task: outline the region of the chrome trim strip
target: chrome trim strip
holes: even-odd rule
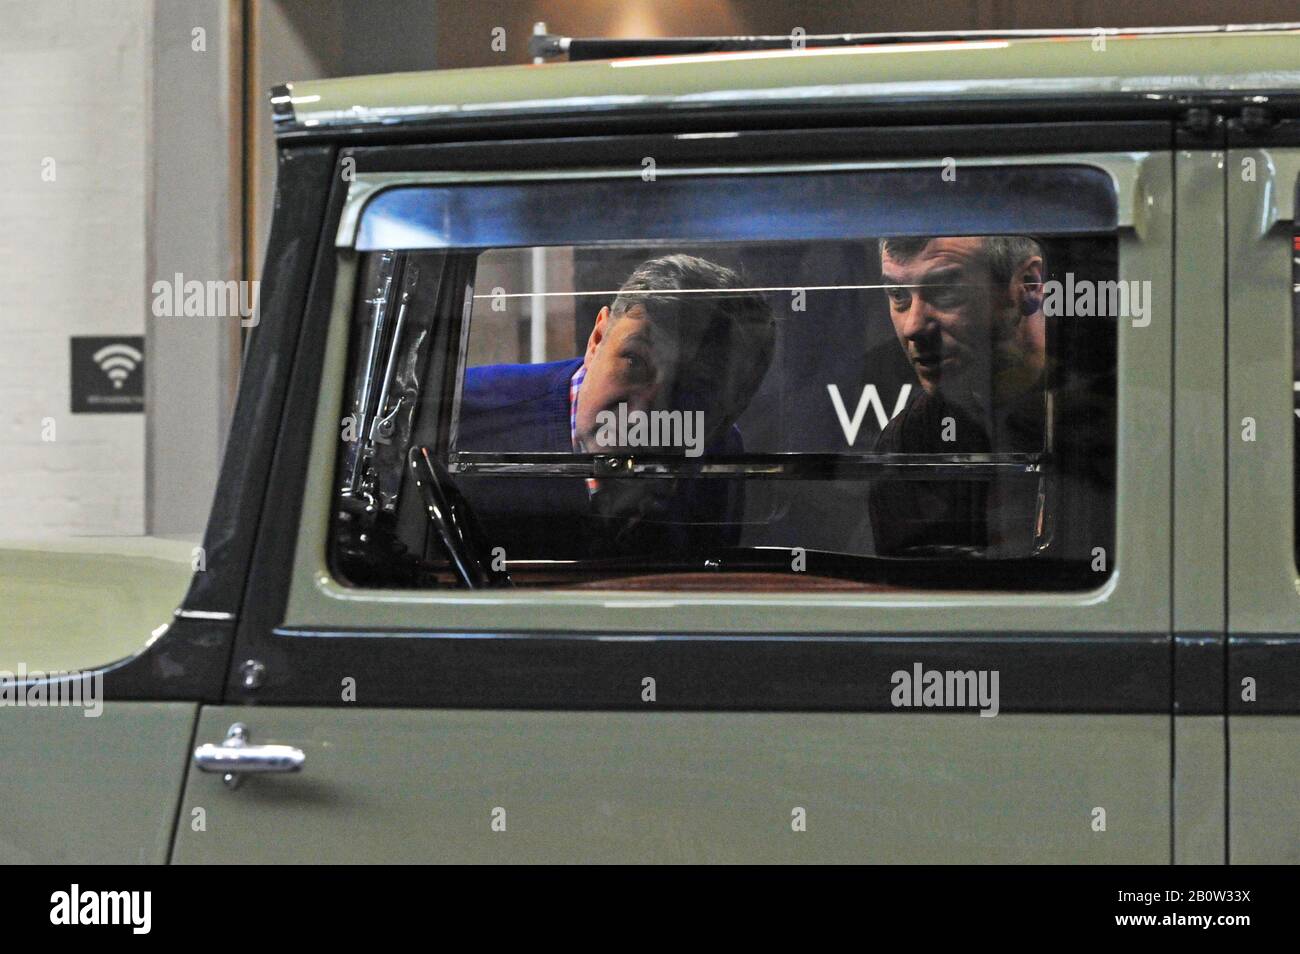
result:
[[[233,613],[221,611],[207,611],[177,608],[174,612],[175,618],[212,620],[221,621],[232,621],[236,618]]]
[[[668,95],[637,94],[572,95],[549,98],[459,104],[439,103],[384,106],[353,105],[345,109],[306,109],[295,129],[330,127],[370,128],[395,124],[453,118],[499,119],[639,108],[679,109],[693,107],[762,106],[799,106],[828,103],[943,103],[955,106],[981,98],[1025,100],[1026,105],[1060,96],[1130,95],[1157,101],[1176,102],[1192,94],[1246,95],[1291,92],[1300,85],[1300,70],[1275,70],[1193,76],[1136,75],[1130,76],[1075,76],[1014,79],[981,78],[953,80],[887,81],[764,88],[721,89]],[[680,55],[633,60],[613,60],[605,64],[612,69],[650,68],[682,64]],[[890,52],[890,47],[868,48],[874,52]],[[568,64],[547,68],[568,70]],[[809,56],[816,51],[788,55]]]

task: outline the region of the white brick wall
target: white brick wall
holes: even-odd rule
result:
[[[145,0],[0,0],[0,237],[0,480],[3,484],[0,537],[136,534],[144,532],[144,415],[71,415],[69,386],[70,335],[142,334],[149,300],[146,276],[146,196],[152,3]],[[55,159],[56,180],[42,181],[44,157]],[[56,441],[42,441],[43,419],[54,418]]]

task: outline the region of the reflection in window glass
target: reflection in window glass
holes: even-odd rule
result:
[[[374,586],[515,586],[773,590],[914,588],[1079,589],[1098,586],[1113,565],[1116,311],[1116,241],[1112,235],[1009,234],[724,242],[634,242],[420,251],[380,250],[364,253],[355,307],[331,559],[346,583]]]

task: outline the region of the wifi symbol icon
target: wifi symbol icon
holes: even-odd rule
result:
[[[143,355],[141,351],[129,345],[119,342],[100,348],[92,356],[95,363],[107,376],[115,389],[121,389],[130,374],[138,368],[143,359]]]
[[[72,413],[83,414],[144,413],[144,387],[147,373],[146,344],[144,335],[122,335],[70,336],[70,408]]]

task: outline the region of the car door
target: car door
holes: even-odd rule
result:
[[[906,158],[888,128],[513,143],[506,168],[495,143],[344,149],[356,177],[340,176],[306,306],[224,700],[201,706],[195,743],[220,745],[236,726],[249,763],[299,750],[300,769],[225,782],[220,771],[189,769],[172,857],[176,862],[367,861],[727,861],[1168,862],[1177,796],[1193,818],[1204,779],[1175,792],[1171,578],[1174,174],[1170,124],[1050,124],[1017,142],[998,131],[911,130]],[[688,587],[683,569],[631,561],[644,586],[602,571],[579,587],[544,560],[500,556],[516,587],[470,587],[445,518],[463,511],[434,468],[551,464],[457,455],[449,427],[461,410],[474,328],[500,299],[519,323],[481,341],[485,363],[501,342],[514,362],[553,354],[529,311],[558,288],[579,307],[608,289],[610,245],[630,262],[672,243],[720,249],[764,244],[787,271],[752,283],[787,303],[779,393],[755,398],[768,419],[740,418],[750,438],[772,423],[780,459],[743,463],[750,547],[738,572],[706,555]],[[872,456],[874,370],[825,377],[833,356],[894,344],[879,298],[851,346],[817,339],[797,293],[880,295],[882,283],[854,255],[875,256],[878,237],[929,235],[1050,235],[1058,340],[1106,357],[1092,432],[1101,469],[1087,496],[1069,481],[1044,484],[1038,547],[1069,539],[1085,556],[1065,562],[915,560],[900,568],[847,551],[839,564],[813,545],[825,585],[797,581],[800,535],[782,535],[795,517],[808,540],[845,540],[844,522],[861,522],[869,480],[916,464]],[[403,460],[415,470],[393,508],[446,514],[415,553],[448,553],[435,585],[369,577],[340,552],[340,488],[349,476],[348,414],[370,368],[385,366],[379,315],[407,300],[384,295],[388,280],[423,306],[419,412],[378,403],[396,449],[373,446],[374,461]],[[1076,297],[1085,282],[1147,283],[1142,307],[1099,316]],[[998,697],[931,706],[920,687],[932,674],[967,673]],[[855,244],[846,279],[817,285],[831,245],[781,257],[782,242]],[[1045,462],[991,458],[940,461],[960,481]],[[761,465],[806,488],[799,495],[750,478]],[[898,377],[874,389],[883,414],[902,406]],[[514,288],[488,280],[506,259],[531,280]],[[896,574],[867,585],[838,565]],[[377,467],[373,506],[384,507],[384,467]],[[573,356],[582,344],[570,331],[554,347]],[[419,469],[422,432],[436,462]],[[470,553],[485,579],[498,568]]]
[[[1300,861],[1300,802],[1293,789],[1300,760],[1296,729],[1300,724],[1300,579],[1296,570],[1295,429],[1298,416],[1295,395],[1296,188],[1300,170],[1300,144],[1294,121],[1271,122],[1267,113],[1256,113],[1233,124],[1227,161],[1228,215],[1228,584],[1229,653],[1227,674],[1229,783],[1229,858],[1235,863],[1280,863]]]

